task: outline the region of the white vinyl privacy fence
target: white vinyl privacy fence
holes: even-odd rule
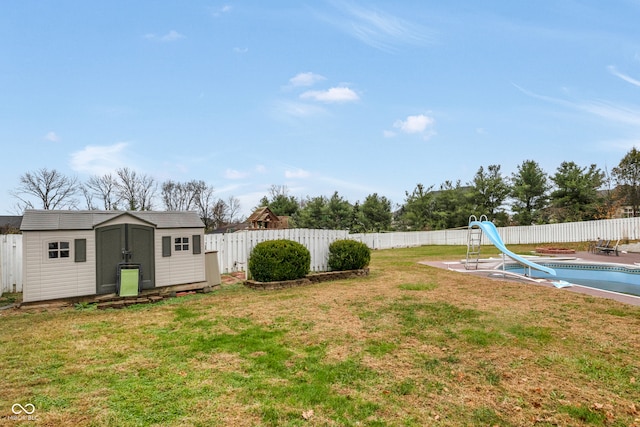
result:
[[[205,251],[217,251],[221,274],[237,271],[247,271],[248,256],[257,243],[267,240],[286,239],[297,241],[307,247],[311,254],[311,271],[327,271],[328,244],[339,239],[351,239],[363,242],[373,249],[384,249],[430,245],[467,245],[467,228],[460,229],[416,232],[402,232],[350,234],[346,231],[338,230],[287,229],[279,230],[263,230],[243,231],[234,233],[205,235]],[[570,223],[507,227],[497,229],[506,244],[533,244],[592,241],[598,238],[640,240],[640,218],[617,219]],[[1,289],[5,292],[22,292],[22,242],[21,235],[0,235],[0,263]]]
[[[237,271],[246,271],[249,255],[256,244],[264,241],[282,239],[292,240],[300,243],[310,250],[311,258],[311,271],[327,271],[328,247],[332,241],[350,238],[349,232],[342,230],[287,229],[279,230],[262,230],[244,231],[226,234],[213,234],[205,235],[205,251],[217,251],[221,274]]]
[[[4,292],[22,292],[22,235],[16,234],[8,234],[6,235],[0,235],[0,295]]]

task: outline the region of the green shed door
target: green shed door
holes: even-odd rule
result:
[[[101,294],[116,293],[117,266],[119,262],[139,263],[142,267],[142,289],[152,289],[155,285],[154,238],[154,231],[153,227],[134,224],[119,224],[96,229],[96,270],[97,274],[96,293]]]
[[[142,268],[142,289],[151,289],[155,287],[154,228],[135,224],[127,224],[127,247],[131,254],[129,262],[141,264]]]

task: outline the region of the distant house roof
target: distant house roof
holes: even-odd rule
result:
[[[0,216],[0,233],[1,233],[13,230],[20,230],[22,220],[22,216]]]
[[[273,213],[269,207],[265,206],[257,208],[248,218],[246,222],[263,221],[277,220],[277,216]]]
[[[288,225],[288,217],[276,216],[269,207],[264,206],[256,209],[246,220],[249,229],[267,229],[286,228]]]
[[[153,225],[157,228],[203,228],[204,224],[196,212],[180,211],[100,211],[89,210],[85,211],[62,210],[25,210],[20,228],[23,231],[66,230],[75,230],[92,229],[101,224],[123,215],[128,215]]]

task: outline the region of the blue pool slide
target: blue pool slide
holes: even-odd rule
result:
[[[537,264],[512,252],[506,247],[495,226],[491,221],[473,221],[469,223],[469,227],[471,228],[475,226],[479,227],[489,239],[500,251],[519,263],[525,265],[534,269],[539,270],[554,276],[557,274],[554,269]]]

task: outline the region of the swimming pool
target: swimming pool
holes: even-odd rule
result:
[[[552,268],[556,271],[556,276],[552,276],[546,273],[536,270],[531,269],[530,274],[528,269],[525,270],[520,264],[513,264],[509,263],[505,265],[505,270],[514,273],[531,275],[529,277],[542,278],[552,281],[558,281],[563,280],[570,283],[577,284],[589,287],[633,295],[640,296],[640,267],[608,264],[562,263],[541,262],[540,265]]]

